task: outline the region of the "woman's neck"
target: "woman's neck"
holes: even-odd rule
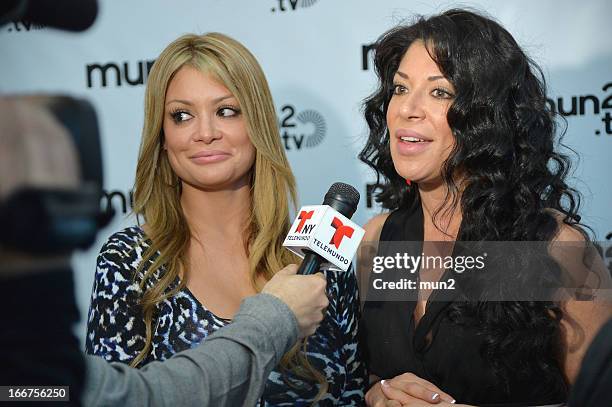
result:
[[[181,202],[184,215],[194,236],[199,240],[214,241],[221,237],[228,242],[239,236],[243,241],[246,236],[251,207],[250,185],[246,182],[231,189],[208,191],[202,190],[183,183]]]
[[[456,239],[458,233],[462,218],[460,207],[460,191],[457,191],[457,205],[453,207],[453,197],[448,192],[447,186],[442,182],[436,183],[418,185],[420,198],[423,210],[425,223],[425,230],[432,230],[441,232],[442,235],[448,238]]]

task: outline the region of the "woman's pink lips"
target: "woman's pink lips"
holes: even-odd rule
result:
[[[429,147],[431,140],[418,133],[411,130],[403,129],[398,129],[395,133],[395,140],[399,154],[404,155],[411,155],[415,154],[420,153]],[[412,137],[425,140],[421,142],[410,142],[401,140],[402,137]]]
[[[229,158],[231,154],[221,151],[212,150],[214,151],[203,151],[196,154],[190,157],[191,160],[199,164],[204,164],[217,162],[222,161]]]

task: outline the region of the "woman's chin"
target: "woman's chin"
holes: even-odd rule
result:
[[[408,168],[399,168],[401,169],[396,168],[397,173],[403,178],[412,182],[410,183],[421,181],[426,178],[426,174],[422,174],[424,173],[418,169],[414,168],[406,169]]]
[[[439,186],[443,184],[443,180],[439,174],[427,174],[422,172],[416,171],[397,171],[400,176],[408,181],[409,180],[411,185],[417,184],[421,187],[426,187],[426,186],[431,188]]]
[[[239,188],[243,184],[238,180],[227,178],[211,178],[193,180],[190,182],[185,182],[193,188],[198,190],[211,192],[215,191],[228,190],[234,190]]]

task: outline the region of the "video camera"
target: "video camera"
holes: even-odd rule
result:
[[[103,181],[103,170],[98,123],[94,107],[88,101],[65,96],[37,96],[23,97],[4,97],[4,100],[18,100],[39,111],[43,110],[69,133],[76,154],[79,174],[74,174],[79,182],[73,186],[64,188],[24,183],[20,185],[12,185],[7,196],[0,196],[0,248],[12,251],[34,254],[67,254],[76,249],[86,249],[94,242],[98,229],[107,224],[112,217],[112,212],[100,210]],[[97,1],[75,0],[59,2],[46,0],[9,0],[0,4],[0,26],[16,20],[25,20],[69,31],[81,31],[92,25],[97,14]],[[0,185],[5,182],[9,174],[0,174]],[[14,131],[19,132],[19,126],[3,126]],[[9,121],[18,119],[5,115],[5,120]],[[16,134],[27,138],[31,134]],[[22,164],[28,166],[36,163],[26,162]],[[30,140],[34,144],[40,141]]]

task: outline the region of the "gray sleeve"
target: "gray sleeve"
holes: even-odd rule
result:
[[[109,363],[99,357],[87,356],[87,378],[83,401],[84,406],[221,406],[254,406],[261,395],[268,376],[281,358],[297,340],[298,326],[294,315],[285,303],[272,295],[260,294],[244,300],[232,323],[206,338],[203,343],[193,349],[178,353],[165,362],[153,362],[139,370],[120,363]]]

